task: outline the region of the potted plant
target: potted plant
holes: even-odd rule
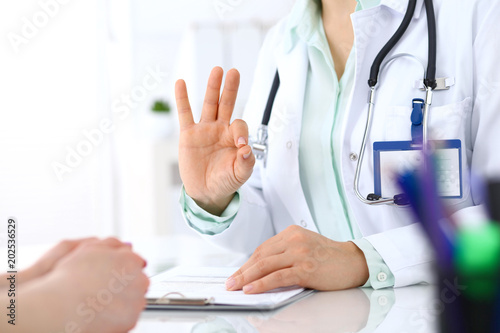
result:
[[[158,138],[165,138],[169,136],[173,130],[173,126],[171,116],[171,107],[168,101],[161,99],[155,99],[150,108],[149,124],[148,128],[149,135]]]
[[[160,99],[155,101],[154,101],[153,105],[151,109],[154,112],[169,114],[171,110],[171,108],[168,102]]]

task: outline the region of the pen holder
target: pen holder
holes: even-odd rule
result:
[[[452,269],[442,269],[441,267],[437,267],[438,279],[437,298],[439,302],[435,309],[439,314],[439,332],[444,333],[466,333],[463,320],[465,310],[462,305],[463,294],[462,283],[456,271]]]
[[[500,328],[499,322],[500,318],[500,290],[499,286],[500,282],[500,275],[492,276],[467,276],[467,277],[442,273],[440,274],[439,295],[440,299],[443,303],[443,310],[440,316],[440,333],[500,333]],[[488,295],[481,294],[488,289]],[[483,290],[476,294],[478,288]]]
[[[464,230],[458,234],[453,268],[443,269],[438,269],[439,281],[439,296],[444,306],[440,319],[440,328],[442,333],[500,333],[500,225],[491,223],[477,228]]]

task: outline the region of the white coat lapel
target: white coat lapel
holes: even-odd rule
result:
[[[278,45],[275,54],[280,80],[280,86],[273,109],[269,125],[269,151],[267,167],[268,183],[279,196],[295,223],[304,226],[313,231],[317,231],[309,210],[301,187],[299,169],[299,146],[304,98],[308,67],[307,46],[299,42],[290,52],[286,52],[282,45]],[[286,223],[291,221],[283,221]]]
[[[380,5],[386,6],[402,14],[406,12],[409,2],[406,0],[381,0]],[[417,0],[415,10],[413,17],[417,19],[422,15],[422,12],[424,4],[424,0]]]

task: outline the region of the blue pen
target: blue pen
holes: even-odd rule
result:
[[[426,166],[422,171],[421,179],[422,187],[422,198],[425,198],[425,208],[423,212],[423,223],[425,223],[434,241],[438,255],[439,264],[444,265],[443,268],[449,269],[453,269],[453,244],[451,239],[449,239],[447,234],[443,229],[449,227],[450,223],[443,208],[442,203],[437,190],[437,178],[435,172],[435,166],[432,157],[423,159]]]
[[[425,167],[425,171],[405,173],[399,177],[399,183],[402,189],[407,196],[414,212],[419,219],[431,242],[436,251],[436,256],[439,285],[447,289],[446,282],[455,281],[455,272],[453,266],[453,245],[452,241],[444,230],[447,226],[448,221],[446,220],[444,210],[441,206],[441,201],[437,192],[435,171],[430,158],[424,158]],[[442,332],[448,332],[459,333],[464,332],[464,324],[458,319],[463,318],[463,308],[458,298],[456,301],[446,305],[446,307],[441,315],[441,320],[440,324]]]
[[[407,173],[399,177],[399,183],[409,200],[414,212],[419,219],[430,240],[436,251],[436,259],[441,267],[451,270],[453,263],[453,242],[449,235],[451,228],[441,204],[441,200],[437,192],[435,170],[432,160],[425,157],[424,162],[426,166],[422,171],[414,173]]]

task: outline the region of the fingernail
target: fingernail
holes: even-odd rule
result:
[[[243,291],[244,293],[248,293],[252,291],[253,290],[253,286],[254,285],[251,284],[247,285],[243,287]]]
[[[233,277],[231,277],[227,279],[225,285],[226,285],[226,289],[229,290],[235,286],[235,281]]]
[[[240,137],[238,140],[238,144],[239,146],[244,145],[246,145],[246,141],[244,137]]]
[[[251,151],[248,153],[243,155],[243,159],[248,159],[250,157],[251,153]]]
[[[132,243],[130,242],[124,242],[124,244],[130,247],[132,247]]]

